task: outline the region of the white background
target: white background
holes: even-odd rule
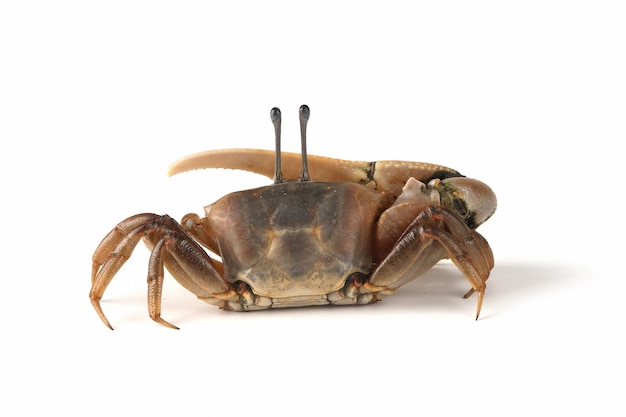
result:
[[[2,176],[2,276],[0,284],[2,415],[63,412],[96,415],[355,415],[454,414],[509,415],[624,415],[624,285],[623,152],[626,106],[625,13],[619,2],[600,1],[352,2],[334,1],[284,2],[267,0],[256,2],[75,1],[3,3],[0,7],[0,149]],[[311,106],[309,153],[361,160],[402,159],[437,162],[489,183],[499,196],[498,212],[480,230],[493,247],[496,258],[480,320],[473,321],[476,299],[462,300],[468,285],[452,265],[445,263],[374,306],[294,309],[243,314],[223,312],[199,301],[168,276],[164,293],[163,317],[181,327],[179,332],[154,324],[147,315],[145,281],[148,251],[141,246],[109,287],[102,305],[115,330],[104,327],[88,302],[92,253],[102,237],[121,219],[139,212],[167,213],[178,219],[231,191],[270,183],[251,174],[210,170],[166,178],[165,168],[179,157],[205,149],[239,147],[273,148],[269,108],[283,108],[284,150],[298,150],[297,108],[302,102]]]

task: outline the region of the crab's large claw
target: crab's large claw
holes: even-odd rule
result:
[[[184,157],[173,163],[168,170],[168,175],[174,175],[185,171],[208,168],[222,168],[243,170],[263,175],[272,178],[274,173],[276,157],[274,151],[255,149],[222,149],[201,152]],[[312,178],[319,181],[340,181],[366,183],[370,181],[370,162],[354,162],[312,155],[308,155],[309,168]],[[294,179],[299,177],[302,164],[302,158],[300,154],[287,152],[283,152],[281,157],[283,174],[286,179]]]
[[[385,193],[399,195],[408,178],[412,177],[422,182],[427,182],[434,178],[460,177],[462,175],[455,170],[439,165],[418,162],[388,161],[371,162],[343,160],[313,155],[308,155],[308,162],[311,179],[318,181],[347,182],[356,182]],[[224,149],[206,151],[186,156],[175,162],[168,168],[168,176],[191,170],[207,168],[221,168],[245,170],[273,178],[276,158],[274,151],[253,149]],[[282,168],[285,179],[294,179],[299,177],[302,162],[301,155],[296,153],[282,152]]]

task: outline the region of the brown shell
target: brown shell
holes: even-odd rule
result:
[[[353,183],[313,182],[301,182],[294,181],[230,194],[206,208],[207,217],[216,234],[225,269],[225,279],[231,283],[242,281],[248,284],[258,296],[283,297],[327,294],[342,288],[347,277],[354,272],[369,273],[372,267],[372,246],[375,221],[382,210],[379,193]]]

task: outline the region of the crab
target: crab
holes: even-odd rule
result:
[[[169,175],[200,168],[224,168],[246,170],[273,178],[273,185],[230,193],[204,208],[205,216],[186,214],[179,223],[169,216],[147,213],[131,216],[117,224],[102,240],[93,255],[90,301],[104,324],[113,329],[99,304],[107,287],[139,242],[143,241],[150,250],[147,279],[149,316],[158,323],[171,328],[178,328],[161,317],[161,299],[165,268],[184,287],[202,300],[225,310],[240,311],[319,305],[349,305],[374,303],[426,272],[442,259],[451,259],[472,287],[464,297],[477,293],[476,320],[480,314],[489,275],[494,265],[493,253],[488,243],[475,229],[491,217],[496,208],[496,196],[484,182],[462,176],[458,171],[437,164],[397,161],[357,162],[306,154],[306,128],[310,115],[309,107],[304,105],[299,108],[302,154],[281,152],[281,111],[274,107],[270,113],[276,140],[276,151],[245,149],[211,150],[184,157],[170,166]]]

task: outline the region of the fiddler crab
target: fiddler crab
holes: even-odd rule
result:
[[[270,113],[276,137],[276,150],[232,149],[206,151],[182,158],[169,167],[169,175],[202,168],[224,168],[246,170],[273,178],[273,185],[231,193],[204,208],[205,217],[187,213],[179,224],[169,216],[147,213],[134,215],[122,221],[105,236],[93,255],[91,303],[106,326],[112,328],[101,307],[100,301],[108,285],[142,239],[150,250],[147,279],[149,316],[155,321],[170,328],[178,328],[161,317],[161,298],[165,267],[180,284],[200,299],[225,310],[240,311],[333,304],[346,305],[374,303],[426,272],[442,259],[450,258],[472,286],[465,297],[477,292],[476,320],[480,313],[490,272],[494,265],[492,250],[485,239],[475,229],[489,218],[496,210],[496,196],[486,184],[463,176],[455,170],[430,163],[396,161],[356,162],[306,154],[306,127],[311,112],[305,104],[299,111],[302,153],[281,153],[281,111],[274,107]]]

